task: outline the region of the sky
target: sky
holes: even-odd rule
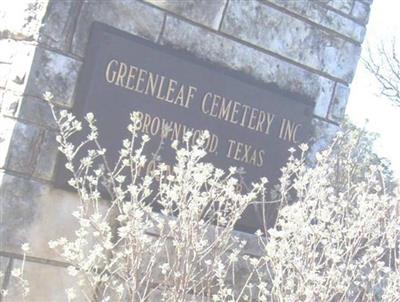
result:
[[[360,60],[352,85],[346,112],[352,122],[359,126],[378,133],[380,137],[374,145],[374,149],[377,154],[390,160],[396,176],[400,179],[400,107],[395,106],[386,98],[379,95],[379,87],[374,78],[365,68]],[[367,32],[366,39],[363,45],[362,57],[367,55],[366,49],[368,45],[372,48],[377,45],[382,41],[390,41],[395,36],[400,41],[400,0],[374,0],[371,8],[371,12],[369,22],[367,26]],[[398,52],[400,55],[400,47]]]

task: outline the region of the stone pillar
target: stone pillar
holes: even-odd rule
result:
[[[72,223],[70,212],[76,204],[73,198],[66,198],[67,194],[54,191],[51,182],[53,177],[57,153],[55,125],[49,106],[41,97],[45,90],[53,91],[60,105],[66,108],[71,108],[73,101],[73,93],[81,60],[68,52],[70,38],[67,33],[74,27],[71,17],[75,15],[79,1],[66,1],[24,0],[3,2],[0,8],[1,23],[0,28],[0,224],[0,269],[5,275],[0,281],[1,288],[8,290],[10,298],[5,297],[3,301],[19,301],[20,297],[14,296],[18,289],[10,281],[10,270],[21,265],[21,243],[30,242],[33,251],[27,259],[26,266],[26,278],[31,282],[31,294],[28,301],[65,301],[63,289],[70,287],[71,281],[65,271],[66,264],[58,260],[48,247],[47,241],[62,234],[61,230]]]
[[[65,273],[65,264],[48,248],[47,241],[63,236],[68,236],[72,227],[71,213],[77,201],[73,194],[54,189],[52,183],[57,155],[54,124],[49,107],[42,98],[44,91],[51,91],[60,107],[70,109],[74,102],[74,92],[92,21],[99,21],[160,44],[187,51],[204,60],[239,71],[265,83],[273,84],[282,89],[302,95],[315,103],[313,124],[315,129],[314,151],[323,147],[337,130],[343,116],[349,91],[359,57],[372,0],[311,0],[297,1],[275,0],[188,0],[184,1],[162,0],[112,0],[102,1],[26,0],[22,1],[4,0],[0,8],[0,129],[0,268],[7,272],[21,260],[20,245],[24,242],[30,242],[32,249],[26,269],[32,285],[30,301],[65,301],[62,290],[72,283]],[[8,286],[7,275],[1,282],[4,289]]]

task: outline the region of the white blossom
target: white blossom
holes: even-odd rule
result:
[[[149,159],[144,153],[144,145],[151,138],[139,130],[143,113],[133,112],[127,134],[131,137],[123,140],[120,155],[114,167],[103,156],[107,151],[99,144],[95,116],[89,112],[85,119],[89,134],[81,150],[72,143],[71,137],[81,130],[82,124],[70,113],[62,111],[55,114],[60,133],[58,143],[67,160],[67,168],[72,174],[71,184],[79,194],[81,205],[72,215],[78,223],[73,237],[50,241],[49,245],[69,264],[66,271],[75,278],[80,291],[90,290],[99,293],[98,301],[110,301],[114,299],[145,302],[156,290],[161,292],[161,302],[190,301],[191,294],[208,295],[207,300],[218,301],[354,301],[359,293],[365,301],[372,301],[377,288],[381,288],[380,299],[385,302],[397,300],[400,284],[398,254],[388,252],[399,246],[399,218],[393,213],[399,198],[386,193],[379,177],[380,167],[372,167],[358,179],[350,178],[351,158],[341,157],[340,162],[344,172],[338,174],[338,162],[331,148],[316,154],[315,166],[307,166],[304,156],[309,147],[304,144],[298,146],[301,153],[290,147],[288,162],[281,170],[282,176],[272,192],[267,186],[268,181],[264,176],[243,193],[236,190],[246,172],[234,167],[223,170],[203,161],[206,155],[205,142],[211,135],[207,132],[200,134],[193,129],[178,140],[169,142],[176,155],[175,163],[171,166],[159,161],[158,153]],[[279,210],[273,227],[267,228],[268,220],[254,233],[241,237],[233,230],[246,208],[252,203],[274,204]],[[78,292],[73,288],[66,290],[68,302],[78,298]],[[12,276],[23,280],[23,267],[13,269]],[[390,254],[395,265],[390,266],[383,260]],[[159,212],[153,211],[153,205],[157,205]],[[256,250],[258,255],[250,254]]]

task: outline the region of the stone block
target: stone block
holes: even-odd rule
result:
[[[58,149],[58,145],[56,141],[56,136],[57,136],[56,132],[47,129],[44,133],[43,138],[37,158],[35,168],[32,176],[45,180],[50,181],[52,180],[57,161]]]
[[[35,168],[36,163],[36,159],[43,139],[43,134],[41,130],[33,125],[27,124],[17,121],[14,127],[12,132],[12,136],[10,141],[8,150],[6,150],[7,154],[6,168],[23,174],[32,175]]]
[[[50,106],[47,102],[35,97],[29,96],[23,95],[25,96],[15,96],[16,100],[18,103],[18,110],[15,112],[14,116],[21,120],[36,124],[43,127],[55,129],[57,126],[54,118],[52,114]]]
[[[350,14],[353,4],[353,0],[317,0],[317,2],[324,4],[329,7],[334,9],[337,10],[341,11],[341,12],[346,14]]]
[[[81,10],[72,44],[72,52],[78,56],[83,57],[86,44],[88,40],[91,24],[95,21],[99,21],[130,33],[135,34],[150,40],[155,41],[160,34],[164,18],[164,12],[148,5],[135,0],[109,0],[107,1],[85,1]]]
[[[303,65],[350,83],[353,77],[361,49],[360,46],[335,36],[315,27],[310,24],[287,15],[269,6],[263,4],[257,1],[250,1],[243,5],[243,3],[237,0],[233,0],[229,2],[222,26],[222,31],[237,38],[269,51],[273,52]]]
[[[54,0],[50,0],[47,9],[46,13],[42,21],[42,26],[40,32],[39,39],[38,37],[39,42],[47,45],[53,48],[56,48],[64,51],[68,51],[71,43],[75,23],[79,13],[83,1],[72,1]]]
[[[20,43],[19,50],[11,66],[11,73],[7,82],[6,89],[19,94],[26,93],[41,98],[44,91],[50,90],[55,96],[55,100],[66,106],[72,106],[72,96],[75,83],[80,62],[65,56],[54,53],[34,46]]]
[[[334,82],[304,69],[288,63],[277,58],[217,34],[195,26],[186,22],[173,17],[168,16],[161,43],[172,46],[172,47],[185,50],[206,61],[210,61],[215,64],[242,72],[260,81],[267,83],[271,83],[284,90],[302,95],[318,104],[324,104],[330,101],[333,91]],[[318,105],[319,108],[324,106]]]
[[[29,75],[25,92],[26,94],[40,98],[42,98],[43,94],[48,91],[54,95],[54,102],[66,107],[71,108],[73,104],[73,95],[78,76],[78,72],[81,66],[81,62],[72,58],[50,51],[37,47]]]
[[[26,0],[22,1],[4,0],[0,8],[0,18],[2,21],[0,24],[0,38],[10,38],[18,40],[20,39],[29,40],[36,40],[38,36],[44,14],[45,14],[48,0]]]
[[[337,133],[340,129],[340,127],[334,124],[325,121],[320,119],[315,118],[312,120],[313,130],[314,128],[313,139],[310,145],[310,150],[307,155],[308,161],[311,163],[315,162],[315,157],[316,153],[325,150],[332,142]]]
[[[217,31],[222,18],[226,0],[215,0],[211,1],[207,0],[188,0],[184,1],[164,0],[145,0],[145,1],[154,5],[183,17],[212,28]]]
[[[366,31],[365,27],[352,20],[341,15],[312,0],[295,1],[279,0],[265,0],[298,15],[318,24],[328,29],[332,30],[349,38],[359,43],[363,41]]]
[[[0,230],[1,246],[3,250],[20,254],[21,250],[20,248],[22,243],[29,242],[31,249],[29,255],[45,259],[64,261],[55,251],[49,248],[48,242],[63,237],[70,239],[75,238],[74,232],[77,227],[76,219],[72,216],[72,212],[75,211],[80,204],[78,196],[74,193],[70,193],[62,190],[58,190],[42,183],[31,179],[23,178],[12,175],[3,172],[0,176],[0,200],[2,220],[0,226]]]
[[[325,80],[320,82],[319,92],[316,98],[314,110],[314,115],[325,119],[328,113],[331,100],[331,97],[333,93],[335,83],[332,81]]]
[[[1,127],[0,134],[0,168],[4,168],[27,175],[31,175],[46,180],[51,180],[53,175],[57,156],[57,145],[55,137],[56,135],[54,131],[42,129],[34,125],[29,124],[6,117],[1,117],[0,122]]]
[[[37,199],[45,193],[46,189],[44,185],[36,181],[16,176],[2,172],[0,175],[0,203],[1,215],[0,234],[2,250],[10,251],[21,252],[20,248],[22,243],[27,242],[30,237],[28,234],[32,223],[35,219],[37,212]]]
[[[351,15],[358,21],[364,24],[367,24],[369,18],[370,8],[368,4],[356,0],[354,3],[354,4]]]
[[[5,88],[17,95],[28,95],[39,98],[42,98],[44,92],[49,91],[55,96],[54,101],[59,104],[66,107],[72,107],[73,101],[73,95],[81,62],[66,56],[28,44],[22,43],[18,43],[18,47],[12,63],[10,67],[10,71]]]
[[[25,298],[20,295],[20,288],[16,282],[11,282],[8,289],[9,293],[9,297],[3,302],[24,302],[28,301],[33,302],[68,301],[65,289],[74,288],[77,294],[77,298],[72,301],[76,302],[87,301],[79,292],[79,290],[76,277],[69,276],[66,268],[62,267],[53,266],[49,264],[44,264],[26,261],[24,268],[24,278],[28,281],[30,290],[29,295]],[[14,260],[14,268],[20,268],[22,264],[22,260]]]
[[[336,122],[340,123],[344,116],[347,103],[350,91],[350,88],[340,83],[337,83],[336,85],[334,94],[331,103],[328,116],[328,119],[332,120]]]
[[[7,169],[46,180],[51,180],[53,175],[57,157],[57,145],[55,137],[56,135],[54,131],[39,128],[32,124],[28,124],[6,117],[0,117],[0,168]]]

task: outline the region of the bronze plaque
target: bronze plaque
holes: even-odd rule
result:
[[[128,137],[127,127],[131,111],[141,111],[141,131],[152,138],[145,149],[149,156],[158,146],[163,125],[168,125],[171,129],[166,139],[167,145],[176,139],[180,141],[185,130],[192,130],[195,136],[202,130],[207,129],[211,135],[207,145],[208,155],[206,159],[218,167],[226,169],[232,165],[241,168],[246,172],[243,176],[244,182],[248,184],[266,175],[271,184],[277,183],[281,168],[285,163],[289,154],[288,149],[310,138],[313,104],[301,97],[286,93],[237,72],[202,61],[187,53],[154,43],[99,23],[93,23],[76,94],[75,113],[81,118],[88,112],[93,112],[97,118],[101,144],[108,149],[107,154],[110,163],[116,160],[123,139]],[[261,213],[256,209],[249,209],[237,228],[253,231],[259,227],[258,217]],[[166,147],[160,152],[161,160],[171,164],[174,162],[174,154],[171,149]],[[56,182],[65,188],[67,174],[62,167],[58,167]]]

